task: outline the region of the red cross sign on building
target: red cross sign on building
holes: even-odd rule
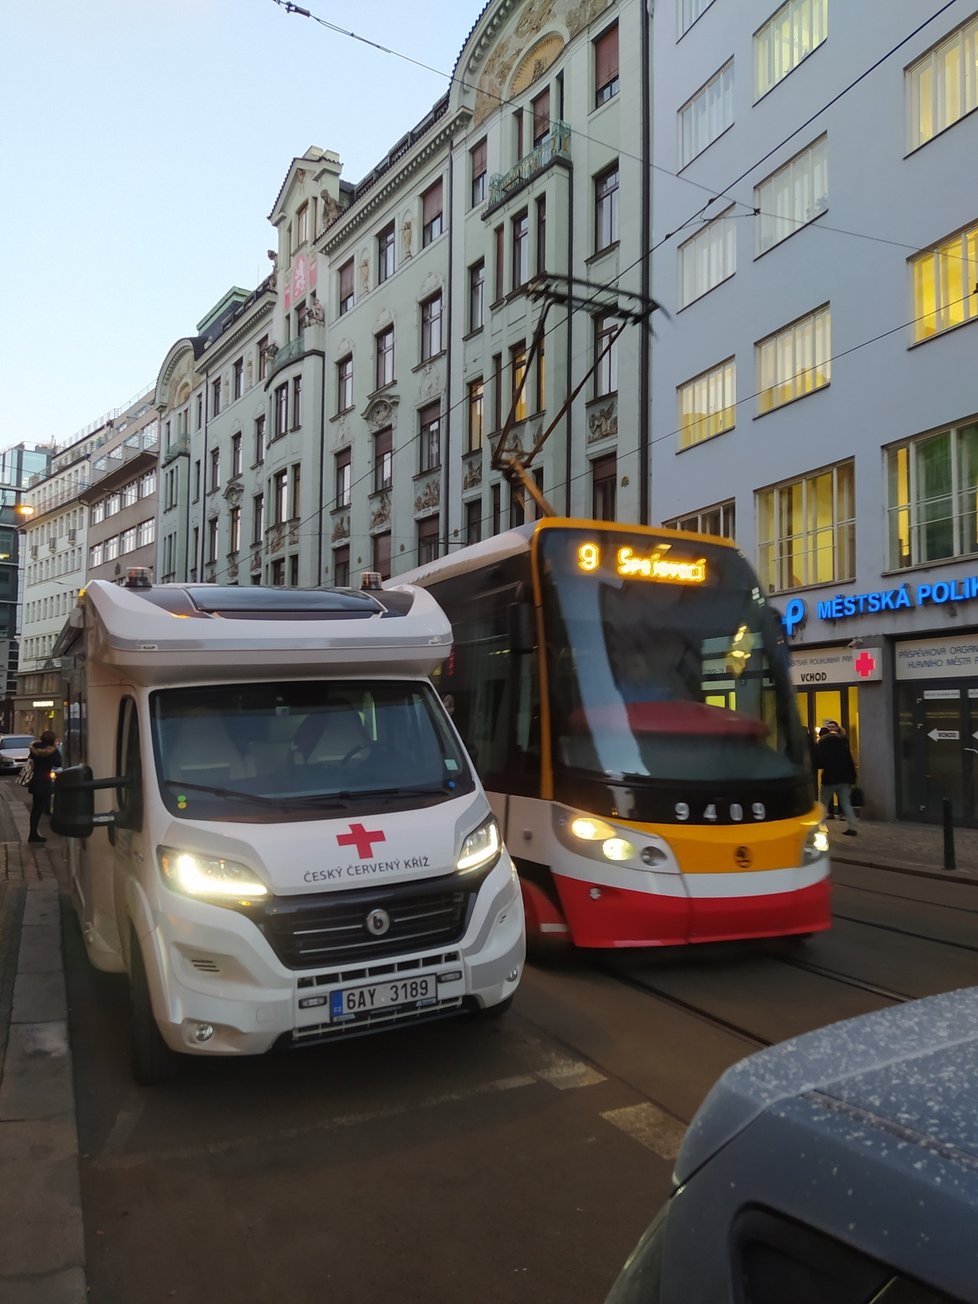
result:
[[[860,654],[854,661],[854,668],[861,678],[866,679],[872,674],[876,667],[876,660],[868,651],[863,650]]]
[[[375,841],[386,841],[386,835],[381,831],[367,831],[364,825],[360,823],[351,823],[350,832],[342,835],[337,835],[337,843],[341,846],[355,846],[358,855],[362,860],[372,857],[372,846]]]

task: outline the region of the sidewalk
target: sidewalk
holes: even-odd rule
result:
[[[45,826],[46,846],[28,846],[28,796],[13,780],[0,781],[0,1189],[5,1193],[0,1225],[0,1304],[83,1304],[87,1296],[75,1109],[60,928],[60,894],[67,889],[62,842]],[[944,835],[941,826],[860,821],[857,838],[844,837],[845,820],[828,821],[832,859],[837,864],[865,865],[978,886],[978,829],[954,829],[955,870],[945,869]]]
[[[29,796],[12,778],[0,780],[0,1189],[4,1193],[0,1226],[0,1301],[4,1304],[83,1304],[87,1297],[74,1092],[69,1043],[61,938],[60,899],[65,882],[62,841],[45,828],[46,846],[27,845]]]

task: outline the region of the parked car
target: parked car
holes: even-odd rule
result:
[[[11,734],[0,737],[0,774],[13,774],[18,773],[28,758],[30,745],[34,740],[34,736],[29,734]]]
[[[804,1300],[808,1304],[940,1304],[978,1302],[978,987],[915,1001],[827,1027],[753,1055],[725,1072],[694,1117],[676,1162],[673,1192],[629,1259],[605,1304],[776,1304]]]

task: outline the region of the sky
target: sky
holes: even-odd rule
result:
[[[309,0],[310,19],[270,0],[7,0],[0,15],[0,393],[0,449],[24,442],[63,445],[152,385],[170,345],[188,334],[233,285],[252,290],[271,269],[266,253],[278,240],[267,218],[292,160],[314,144],[339,154],[345,181],[358,182],[444,93],[465,38],[484,7],[484,0]],[[329,29],[317,18],[426,65],[434,72]]]

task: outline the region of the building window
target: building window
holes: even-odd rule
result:
[[[736,373],[735,360],[731,358],[678,387],[680,435],[679,447],[685,449],[735,427],[736,420],[736,407],[735,388]]]
[[[620,323],[616,318],[607,316],[598,316],[593,319],[595,372],[594,373],[594,397],[601,397],[616,392],[618,387],[617,364],[617,337],[620,332]]]
[[[211,382],[211,391],[212,399],[211,412],[212,416],[217,416],[221,410],[221,381],[219,377]]]
[[[494,303],[503,300],[505,290],[504,280],[505,276],[505,234],[504,227],[500,225],[494,229],[494,256],[495,260]]]
[[[474,331],[483,327],[484,323],[485,265],[484,260],[480,260],[469,268],[469,330]]]
[[[133,526],[122,531],[120,538],[120,551],[123,556],[135,550],[136,544],[136,528]]]
[[[244,369],[244,363],[243,358],[235,361],[233,365],[233,399],[239,399],[243,393]]]
[[[354,260],[351,258],[339,268],[339,294],[338,311],[341,316],[349,311],[354,305]]]
[[[679,0],[679,35],[685,33],[702,13],[712,4],[714,0]]]
[[[392,486],[392,459],[393,455],[392,438],[392,428],[387,428],[374,435],[374,492],[389,490]]]
[[[475,207],[484,202],[486,198],[487,188],[487,142],[485,137],[470,150],[470,176],[471,180],[470,195],[471,207]]]
[[[439,527],[438,516],[433,516],[419,522],[417,526],[417,559],[419,565],[427,564],[437,559],[439,555],[439,540],[438,533]]]
[[[480,542],[482,537],[481,499],[467,501],[464,505],[465,527],[465,541],[467,545]]]
[[[394,327],[390,326],[375,337],[376,349],[376,388],[380,389],[394,380]]]
[[[90,522],[93,526],[101,523],[105,517],[105,501],[101,500],[93,504],[91,509]]]
[[[298,520],[301,516],[301,463],[293,463],[291,470],[290,511],[291,519]]]
[[[240,432],[236,432],[232,437],[231,442],[231,477],[240,476],[242,472],[242,437]]]
[[[619,172],[617,163],[613,168],[607,170],[595,178],[594,188],[595,200],[595,251],[600,251],[617,242],[619,234],[618,201]]]
[[[122,492],[122,507],[125,508],[136,504],[138,497],[138,481],[132,481],[123,487]]]
[[[293,430],[299,428],[301,424],[301,390],[302,380],[301,375],[296,375],[292,381],[292,418],[291,427]]]
[[[494,535],[499,533],[501,529],[501,487],[499,483],[491,484],[490,491],[491,506],[490,515],[492,532]]]
[[[539,196],[536,201],[536,255],[535,270],[538,275],[543,275],[545,271],[546,237],[546,196]]]
[[[137,540],[140,547],[153,543],[155,540],[155,518],[149,518],[141,522],[137,527]]]
[[[484,420],[484,385],[481,377],[468,383],[468,393],[467,452],[475,452],[483,447]]]
[[[347,355],[336,364],[337,374],[337,413],[345,412],[353,406],[353,360],[352,355]]]
[[[257,466],[264,462],[265,448],[265,416],[261,415],[255,419],[254,434],[254,461]]]
[[[551,124],[550,113],[550,92],[549,87],[531,100],[531,109],[533,140],[534,147],[540,145],[550,133]]]
[[[335,587],[349,587],[350,581],[350,553],[349,544],[333,549],[333,579]]]
[[[209,492],[215,492],[220,489],[220,453],[219,449],[212,449],[210,455],[210,467]]]
[[[616,517],[617,456],[613,453],[591,460],[592,518],[599,520],[615,521]]]
[[[707,534],[735,540],[735,500],[729,500],[723,503],[664,522],[665,527],[688,532]]]
[[[236,506],[231,508],[229,512],[229,553],[238,553],[240,546],[240,526],[241,508]]]
[[[421,362],[425,361],[442,352],[442,295],[438,293],[421,304]]]
[[[274,437],[278,438],[286,433],[287,427],[288,390],[287,384],[283,384],[276,388],[274,396]]]
[[[618,94],[619,87],[619,51],[618,26],[615,24],[600,34],[594,42],[595,92],[594,103],[597,108]]]
[[[535,377],[536,381],[535,390],[535,412],[540,413],[544,410],[545,402],[545,379],[546,375],[545,356],[545,341],[542,335],[539,340],[536,356]]]
[[[679,246],[680,307],[685,307],[734,274],[736,270],[736,226],[732,207],[702,227],[694,236]]]
[[[436,183],[422,194],[422,247],[426,246],[443,232],[443,188],[441,178]]]
[[[273,513],[272,524],[277,525],[284,524],[288,519],[288,471],[283,469],[275,473],[272,479],[272,509]]]
[[[512,219],[512,286],[514,290],[525,284],[529,278],[529,219],[528,210],[524,210]]]
[[[525,378],[526,374],[526,344],[522,342],[510,349],[511,382],[512,386],[511,405],[515,404],[513,419],[518,422],[525,420],[527,415],[527,408]]]
[[[394,248],[395,228],[392,222],[380,232],[377,238],[378,264],[378,283],[386,281],[393,273],[395,269],[394,256]]]
[[[338,509],[351,506],[352,479],[351,474],[351,449],[345,449],[335,455],[335,491],[334,508]]]
[[[264,495],[260,493],[253,496],[252,537],[252,544],[261,544],[263,540],[264,530]]]
[[[526,518],[524,492],[522,486],[511,485],[509,489],[509,500],[508,527],[512,529],[524,524]]]
[[[978,283],[978,222],[909,260],[913,278],[914,308],[914,341],[926,339],[978,317],[978,294],[973,293]]]
[[[518,160],[522,159],[524,152],[524,111],[520,109],[513,113],[512,117],[513,123],[513,135],[515,159]]]
[[[823,135],[754,188],[755,206],[759,216],[757,253],[764,253],[828,209],[828,174],[827,137]]]
[[[888,535],[888,565],[894,569],[978,553],[978,422],[913,439],[886,451]]]
[[[267,374],[269,337],[266,335],[259,340],[257,348],[258,366],[258,378],[260,382],[265,379]],[[200,427],[199,413],[198,415],[197,427]]]
[[[855,574],[855,520],[854,463],[849,461],[810,476],[757,492],[757,516],[759,570],[769,592],[853,579]]]
[[[308,239],[308,227],[309,209],[308,202],[304,202],[296,212],[295,221],[296,248],[306,243]]]
[[[270,582],[273,587],[285,587],[285,561],[283,557],[272,561],[270,569]]]
[[[391,535],[389,531],[373,536],[372,542],[372,569],[380,574],[383,580],[391,577]]]
[[[206,558],[207,563],[212,564],[216,562],[218,553],[218,544],[219,524],[218,519],[215,517],[208,520],[207,525]]]
[[[733,123],[733,61],[731,60],[712,77],[679,111],[680,153],[680,167],[685,166]]]
[[[419,469],[422,473],[434,470],[440,465],[440,404],[436,402],[426,406],[420,410],[419,417],[420,449],[420,464]]]
[[[754,35],[755,99],[760,99],[795,68],[816,48],[826,40],[828,20],[828,0],[787,0]]]
[[[909,104],[910,149],[917,148],[978,107],[978,14],[971,17],[958,29],[909,66],[906,73],[907,93]]]
[[[760,341],[755,346],[758,379],[759,413],[764,413],[828,385],[831,377],[830,308],[826,305],[804,318]]]

